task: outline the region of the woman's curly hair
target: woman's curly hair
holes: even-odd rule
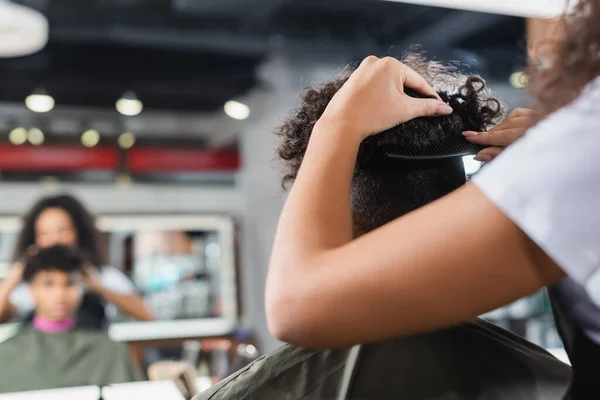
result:
[[[465,183],[464,166],[460,158],[447,159],[426,163],[412,163],[389,159],[381,149],[388,145],[407,146],[416,149],[456,136],[462,137],[462,132],[467,130],[484,131],[496,124],[505,116],[504,105],[492,96],[483,79],[477,76],[468,77],[458,73],[457,68],[426,60],[420,55],[412,54],[401,60],[424,77],[454,111],[451,115],[439,117],[422,117],[406,122],[386,131],[368,138],[362,142],[358,154],[352,189],[352,203],[355,232],[359,234],[367,232],[405,213],[413,210],[448,193]],[[284,188],[296,178],[304,157],[314,125],[324,112],[329,102],[352,74],[354,68],[347,68],[341,73],[325,83],[307,88],[301,94],[299,108],[275,131],[281,140],[277,153],[284,165],[285,171],[282,183]],[[415,97],[425,97],[407,88],[406,94]]]
[[[548,57],[531,64],[528,71],[528,90],[536,102],[536,106],[545,116],[570,103],[578,97],[584,88],[600,74],[600,0],[579,0],[561,21],[564,34],[559,40],[546,40],[542,45],[544,51],[549,51]],[[575,0],[569,0],[573,4]]]
[[[440,140],[451,135],[460,135],[464,130],[484,131],[496,124],[506,115],[503,104],[492,96],[483,79],[477,76],[468,77],[458,73],[456,67],[442,65],[433,61],[427,61],[419,54],[412,54],[403,58],[403,62],[425,77],[442,99],[454,109],[453,115],[434,118],[418,118],[366,139],[361,145],[358,159],[359,165],[366,166],[363,158],[368,157],[379,147],[391,144],[417,146],[424,146],[433,141]],[[275,132],[282,139],[276,153],[285,163],[285,173],[282,183],[284,187],[295,179],[302,162],[314,126],[333,97],[353,73],[355,67],[348,67],[339,74],[325,83],[306,88],[301,94],[299,107]],[[415,97],[424,97],[407,88],[406,94]]]
[[[22,227],[17,239],[13,257],[16,262],[26,253],[28,248],[36,243],[36,223],[41,214],[46,210],[56,208],[63,210],[69,215],[77,234],[77,247],[87,255],[91,263],[98,268],[102,267],[106,262],[106,258],[102,246],[101,235],[95,224],[94,218],[81,202],[76,198],[68,194],[63,194],[55,196],[49,196],[41,198],[29,211],[24,218]]]

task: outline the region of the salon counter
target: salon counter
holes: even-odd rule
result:
[[[155,399],[166,400],[185,400],[175,383],[171,381],[145,381],[132,383],[118,384],[107,386],[102,389],[102,396],[100,396],[100,388],[97,386],[88,386],[23,392],[0,394],[0,400],[108,400],[123,400],[140,399],[151,400]],[[200,392],[209,389],[212,385],[211,379],[207,377],[200,377],[195,380],[196,389]]]
[[[169,381],[164,381],[152,382],[148,381],[107,386],[102,389],[102,396],[100,396],[100,390],[98,386],[90,386],[39,391],[0,394],[0,400],[97,400],[101,399],[106,400],[154,399],[169,400],[185,400],[173,382]]]

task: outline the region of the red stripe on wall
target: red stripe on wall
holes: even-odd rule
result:
[[[150,173],[173,172],[227,172],[239,170],[240,165],[240,158],[237,151],[225,151],[201,149],[159,148],[134,148],[129,151],[127,155],[127,164],[128,170],[132,173]]]
[[[99,146],[92,148],[85,148],[78,145],[54,145],[32,146],[27,145],[19,146],[4,144],[0,144],[0,169],[3,170],[31,172],[59,172],[93,170],[116,170],[119,158],[115,148],[106,146]]]

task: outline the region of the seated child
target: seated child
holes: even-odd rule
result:
[[[26,320],[12,336],[0,344],[0,358],[5,367],[0,375],[0,393],[91,385],[103,385],[141,380],[143,376],[132,363],[126,345],[112,341],[106,332],[78,327],[77,312],[83,296],[81,273],[85,265],[85,261],[75,249],[60,244],[52,247],[41,249],[27,260],[23,273],[23,279],[27,282],[35,303],[35,311],[31,321]]]

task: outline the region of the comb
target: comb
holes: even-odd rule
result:
[[[431,160],[444,159],[474,155],[486,147],[486,146],[477,145],[469,142],[462,136],[457,135],[444,140],[432,143],[427,146],[416,148],[408,146],[392,145],[386,145],[382,147],[383,153],[388,157],[397,159],[417,161],[422,160]]]

